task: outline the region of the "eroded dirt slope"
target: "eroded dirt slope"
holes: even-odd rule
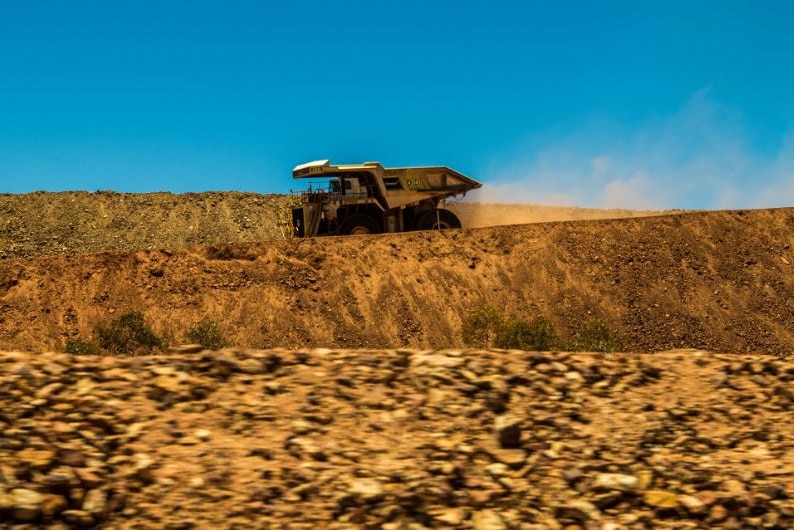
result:
[[[794,448],[790,433],[792,362],[765,356],[718,355],[690,350],[647,355],[552,354],[492,351],[283,351],[226,350],[186,355],[124,358],[0,352],[0,525],[31,523],[49,528],[84,527],[155,529],[253,528],[418,530],[436,528],[499,530],[742,528],[788,529],[794,526]]]
[[[788,355],[794,347],[794,209],[695,213],[617,220],[553,223],[453,231],[220,245],[192,248],[0,260],[0,349],[61,349],[68,337],[91,337],[95,327],[129,310],[141,310],[154,327],[173,343],[184,342],[187,329],[204,317],[217,321],[233,344],[254,347],[460,347],[461,317],[471,308],[485,303],[527,319],[541,314],[551,319],[562,334],[573,334],[587,320],[597,316],[611,323],[624,335],[626,350],[643,352],[688,347],[728,352],[760,352]]]

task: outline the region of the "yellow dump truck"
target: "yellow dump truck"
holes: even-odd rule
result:
[[[480,183],[447,167],[440,166],[426,167],[385,168],[377,162],[349,165],[332,165],[329,160],[320,160],[297,166],[293,171],[293,179],[310,179],[308,189],[299,193],[301,206],[293,209],[292,222],[295,235],[301,237],[329,235],[374,234],[388,232],[458,228],[462,227],[459,219],[450,211],[443,208],[444,201],[451,197],[465,195],[468,191],[482,187]]]

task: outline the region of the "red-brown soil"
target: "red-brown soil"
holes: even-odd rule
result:
[[[629,219],[534,224],[443,232],[222,244],[198,247],[0,260],[0,349],[61,350],[69,337],[91,337],[96,327],[127,311],[138,310],[172,343],[184,342],[187,330],[204,317],[218,322],[233,344],[250,347],[461,347],[461,318],[473,307],[486,304],[527,319],[540,315],[550,318],[562,335],[572,335],[592,317],[608,320],[624,337],[627,350],[645,352],[687,347],[734,353],[753,352],[789,354],[794,346],[794,210],[789,209],[688,213]]]
[[[794,209],[684,213],[624,212],[634,218],[566,221],[585,212],[556,210],[557,222],[374,236],[285,240],[277,222],[289,198],[248,194],[126,195],[107,192],[0,196],[0,351],[0,379],[0,528],[247,528],[420,530],[438,528],[486,530],[619,530],[699,528],[794,528],[794,446],[790,439],[794,336]],[[523,318],[548,317],[563,336],[572,336],[593,317],[610,323],[622,336],[626,354],[462,350],[461,322],[468,310],[484,304]],[[234,349],[138,357],[71,356],[59,352],[70,338],[96,339],[97,328],[130,311],[139,311],[170,344],[185,343],[188,329],[204,318],[216,322]],[[459,213],[467,226],[512,223],[514,211],[465,206]],[[526,209],[527,220],[554,212]]]

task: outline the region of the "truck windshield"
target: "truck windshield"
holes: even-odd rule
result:
[[[333,193],[337,193],[341,191],[340,183],[340,179],[334,179],[329,182],[329,190]],[[352,189],[352,184],[350,180],[344,179],[344,188],[347,192]]]

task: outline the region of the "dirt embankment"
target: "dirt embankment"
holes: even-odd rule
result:
[[[554,354],[489,351],[282,351],[225,350],[187,355],[126,358],[0,353],[0,525],[39,524],[47,528],[88,527],[151,529],[259,528],[391,530],[445,528],[500,530],[743,528],[789,529],[794,525],[794,446],[790,434],[793,363],[767,356],[744,357],[685,350],[653,355]]]
[[[0,348],[41,350],[62,348],[66,339],[78,336],[90,337],[95,327],[128,310],[139,310],[173,343],[182,342],[189,327],[204,317],[218,321],[233,344],[254,347],[460,347],[461,318],[469,308],[486,303],[527,319],[541,314],[551,319],[562,334],[572,334],[587,320],[596,316],[611,322],[624,336],[627,350],[643,352],[688,347],[727,352],[792,353],[794,342],[794,209],[695,213],[630,219],[540,224],[456,231],[219,245],[193,248],[0,260]]]
[[[40,192],[18,195],[0,194],[0,258],[129,250],[183,247],[222,242],[258,241],[283,237],[278,216],[289,211],[290,197],[283,195],[266,195],[238,192],[209,192],[180,194],[162,193],[131,194],[102,191],[98,192]]]
[[[0,258],[66,254],[85,254],[109,251],[188,247],[218,243],[251,242],[284,238],[289,232],[287,225],[294,200],[290,195],[267,195],[239,192],[210,192],[174,194],[164,192],[137,194],[102,191],[98,192],[40,192],[16,195],[0,193]],[[644,212],[528,205],[496,205],[450,201],[448,207],[460,217],[464,226],[469,228],[539,222],[630,217],[658,214],[658,212]]]

